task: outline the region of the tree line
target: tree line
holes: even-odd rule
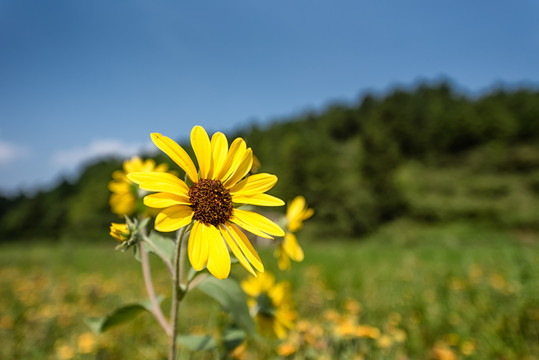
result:
[[[431,84],[425,83],[407,88],[395,88],[384,95],[366,94],[353,103],[334,103],[319,111],[308,111],[262,125],[254,121],[226,137],[243,137],[261,163],[261,171],[277,174],[279,181],[271,193],[288,201],[300,193],[316,211],[310,232],[312,236],[356,237],[374,230],[383,224],[396,218],[413,214],[406,190],[398,180],[399,171],[413,163],[431,169],[473,166],[490,173],[510,173],[523,178],[533,177],[539,166],[539,90],[531,88],[497,88],[481,95],[471,96],[457,91],[449,82]],[[76,182],[63,181],[52,190],[40,192],[33,196],[0,197],[0,230],[5,240],[20,238],[104,237],[110,222],[119,219],[109,211],[107,186],[112,172],[121,167],[121,160],[105,159],[87,165]],[[158,155],[155,160],[173,165],[166,156]],[[455,183],[467,180],[454,178]],[[530,180],[531,189],[537,184]]]

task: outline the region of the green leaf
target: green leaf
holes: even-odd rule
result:
[[[223,345],[228,353],[232,351],[240,345],[242,344],[246,337],[246,333],[242,330],[235,328],[229,328],[224,331],[222,339]]]
[[[92,331],[97,334],[102,333],[115,326],[128,322],[132,320],[145,311],[152,312],[152,308],[151,301],[148,299],[137,303],[123,306],[116,309],[106,316],[95,318],[88,318],[84,319],[85,323],[89,326]],[[160,304],[163,300],[163,296],[158,296],[156,301]]]
[[[127,322],[133,320],[137,315],[148,310],[145,307],[139,304],[133,304],[118,308],[111,313],[105,316],[98,318],[89,318],[85,319],[86,324],[90,327],[92,331],[98,334],[104,332],[113,327]]]
[[[251,334],[255,332],[255,325],[253,319],[250,314],[247,304],[247,299],[238,282],[230,278],[220,280],[209,276],[196,287],[198,289],[211,297],[221,304],[225,311],[230,314],[237,325],[243,329],[246,333]]]
[[[187,348],[192,351],[212,350],[217,348],[217,341],[212,336],[208,335],[179,335],[177,338],[177,342],[181,345]]]
[[[170,238],[162,235],[157,232],[151,232],[149,236],[146,238],[146,242],[144,243],[144,247],[146,251],[155,253],[159,256],[163,256],[172,261],[174,252],[174,248],[175,246],[174,241]]]

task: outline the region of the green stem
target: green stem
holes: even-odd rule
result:
[[[173,281],[172,288],[172,295],[171,314],[170,318],[172,324],[172,328],[169,346],[169,360],[176,360],[177,354],[177,336],[179,325],[178,312],[179,308],[179,304],[187,291],[180,286],[180,274],[183,262],[181,258],[182,252],[182,244],[186,232],[187,226],[182,228],[176,241],[175,247],[173,268],[172,281]]]
[[[143,275],[146,288],[148,294],[152,305],[152,311],[154,315],[169,337],[172,331],[171,327],[162,312],[156,297],[155,292],[153,285],[148,254],[144,248],[142,244],[139,244],[139,250],[141,255],[141,259]]]

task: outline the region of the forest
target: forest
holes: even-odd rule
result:
[[[405,218],[428,223],[447,223],[458,220],[471,221],[495,228],[500,227],[526,231],[539,231],[539,90],[525,87],[498,87],[474,96],[460,92],[450,82],[420,83],[410,87],[396,87],[383,94],[364,94],[355,102],[333,103],[320,110],[302,112],[261,125],[254,121],[226,135],[230,139],[241,135],[253,150],[261,165],[260,171],[276,174],[280,179],[271,193],[287,201],[301,193],[316,212],[307,231],[310,238],[359,239],[392,221]],[[75,181],[62,180],[54,188],[40,191],[33,195],[0,196],[0,241],[47,240],[57,241],[74,237],[81,240],[108,239],[109,222],[119,220],[110,210],[108,185],[113,171],[121,168],[122,159],[98,159],[86,165]],[[168,162],[172,168],[178,169],[165,155],[156,155],[157,162]],[[187,134],[166,134],[172,138],[185,139]],[[211,133],[222,129],[207,129]]]

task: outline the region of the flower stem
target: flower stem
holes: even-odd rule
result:
[[[141,256],[142,270],[145,284],[147,292],[149,296],[152,306],[152,312],[168,336],[170,336],[172,332],[171,326],[170,325],[164,316],[157,300],[154,289],[152,280],[150,267],[148,254],[143,245],[139,243],[139,249]]]
[[[179,308],[179,304],[187,291],[180,286],[180,274],[183,262],[181,258],[183,239],[185,235],[187,227],[183,227],[179,233],[175,246],[172,280],[173,281],[172,288],[171,320],[172,324],[172,330],[170,335],[169,350],[169,360],[176,360],[177,354],[177,336],[179,325],[178,312]]]

